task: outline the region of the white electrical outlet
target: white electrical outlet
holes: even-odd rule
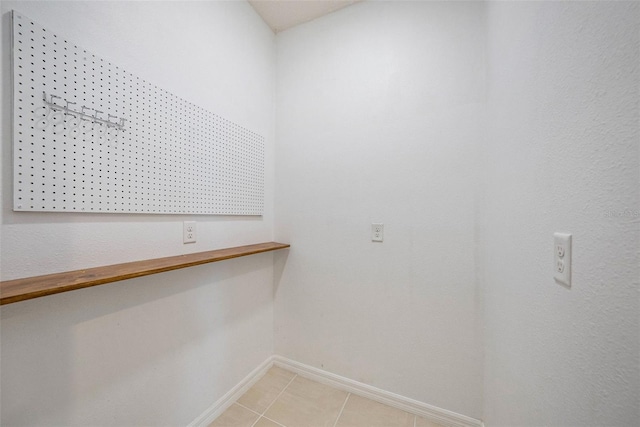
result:
[[[183,224],[183,242],[184,244],[189,243],[195,243],[196,241],[196,222],[194,221],[184,221]]]
[[[372,223],[371,226],[371,240],[375,242],[383,242],[383,240],[384,224],[380,223]]]
[[[571,234],[561,233],[554,233],[554,279],[558,282],[567,286],[571,286],[571,238]]]

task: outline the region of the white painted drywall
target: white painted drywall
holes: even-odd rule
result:
[[[480,235],[485,334],[484,403],[483,416],[487,426],[632,426],[640,420],[639,296],[640,264],[640,172],[639,168],[640,6],[637,2],[492,2],[488,3],[489,112],[486,163],[485,201],[482,208]],[[573,234],[573,278],[570,290],[553,282],[553,235],[555,231]]]
[[[482,140],[484,97],[484,15],[482,3],[394,2],[363,2],[279,34],[277,44],[276,238],[293,244],[276,290],[275,321],[275,353],[343,376],[472,417],[481,417],[482,362],[480,317],[475,275],[476,159]],[[371,222],[384,222],[384,243],[372,243],[370,237]]]
[[[2,307],[2,424],[151,425],[186,424],[273,352],[272,273],[276,280],[275,353],[466,415],[483,418],[488,426],[625,426],[637,424],[640,392],[638,293],[640,232],[638,102],[638,4],[619,2],[489,2],[364,2],[278,35],[276,237],[294,244],[289,256],[262,255],[44,298]],[[274,151],[268,150],[267,213],[263,219],[206,218],[197,231],[206,238],[194,248],[180,245],[180,222],[170,216],[76,216],[11,212],[7,10],[13,7],[102,56],[179,95],[265,134],[273,150],[273,39],[268,30],[242,3],[2,3],[2,56],[2,279],[14,277],[272,239]],[[574,277],[571,290],[552,282],[552,232],[573,233]],[[370,222],[385,222],[385,243],[369,242]]]
[[[1,279],[7,279],[273,240],[274,36],[247,2],[2,2],[2,238]],[[2,307],[2,350],[1,357],[2,425],[186,425],[273,353],[273,255],[264,254],[47,297]],[[14,8],[52,31],[158,86],[265,136],[267,143],[265,217],[238,217],[12,213],[11,208],[11,173],[9,33],[8,11]],[[182,245],[182,220],[197,220],[198,243]]]

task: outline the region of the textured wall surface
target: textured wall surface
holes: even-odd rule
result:
[[[484,396],[484,418],[488,426],[636,426],[640,417],[639,300],[640,260],[640,176],[639,163],[640,11],[638,2],[536,2],[526,3],[492,2],[488,4],[488,30],[490,99],[485,173],[486,177],[480,244],[485,258],[478,261],[483,270],[485,345]],[[570,289],[553,282],[553,232],[573,233],[573,282]]]
[[[2,140],[1,279],[5,279],[269,240],[273,237],[293,244],[289,254],[264,254],[1,307],[1,425],[185,425],[274,352],[292,359],[484,421],[487,426],[632,426],[640,420],[640,169],[639,98],[640,7],[634,2],[364,2],[277,35],[277,55],[272,34],[245,2],[2,2]],[[11,204],[10,90],[7,12],[11,7],[152,83],[267,136],[265,217],[261,218],[198,217],[198,244],[181,245],[183,217],[12,213]],[[569,289],[553,281],[553,232],[573,233],[573,284]],[[385,223],[385,243],[370,243],[370,223]]]
[[[246,2],[2,2],[2,17],[2,237],[1,279],[7,279],[273,240],[273,141],[274,35]],[[273,353],[273,254],[257,255],[43,298],[1,307],[2,352],[1,359],[2,425],[128,426],[187,425]],[[9,47],[9,14],[13,8],[56,33],[156,85],[267,137],[265,217],[244,217],[49,214],[11,211],[11,167]],[[182,220],[197,219],[197,244],[182,245]]]
[[[481,141],[484,62],[484,20],[482,3],[393,2],[365,2],[278,34],[276,213],[276,237],[293,245],[276,292],[276,352],[283,356],[465,415],[481,417],[481,348],[475,275],[474,242],[477,150]],[[384,243],[371,243],[371,222],[384,222]]]

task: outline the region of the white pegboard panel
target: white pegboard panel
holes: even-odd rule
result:
[[[262,215],[264,203],[264,137],[155,86],[63,39],[14,11],[12,36],[13,88],[14,211],[184,214]]]

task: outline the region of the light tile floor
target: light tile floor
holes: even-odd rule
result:
[[[406,412],[299,376],[291,372],[278,367],[272,367],[260,380],[212,423],[209,427],[442,427],[426,419]]]

